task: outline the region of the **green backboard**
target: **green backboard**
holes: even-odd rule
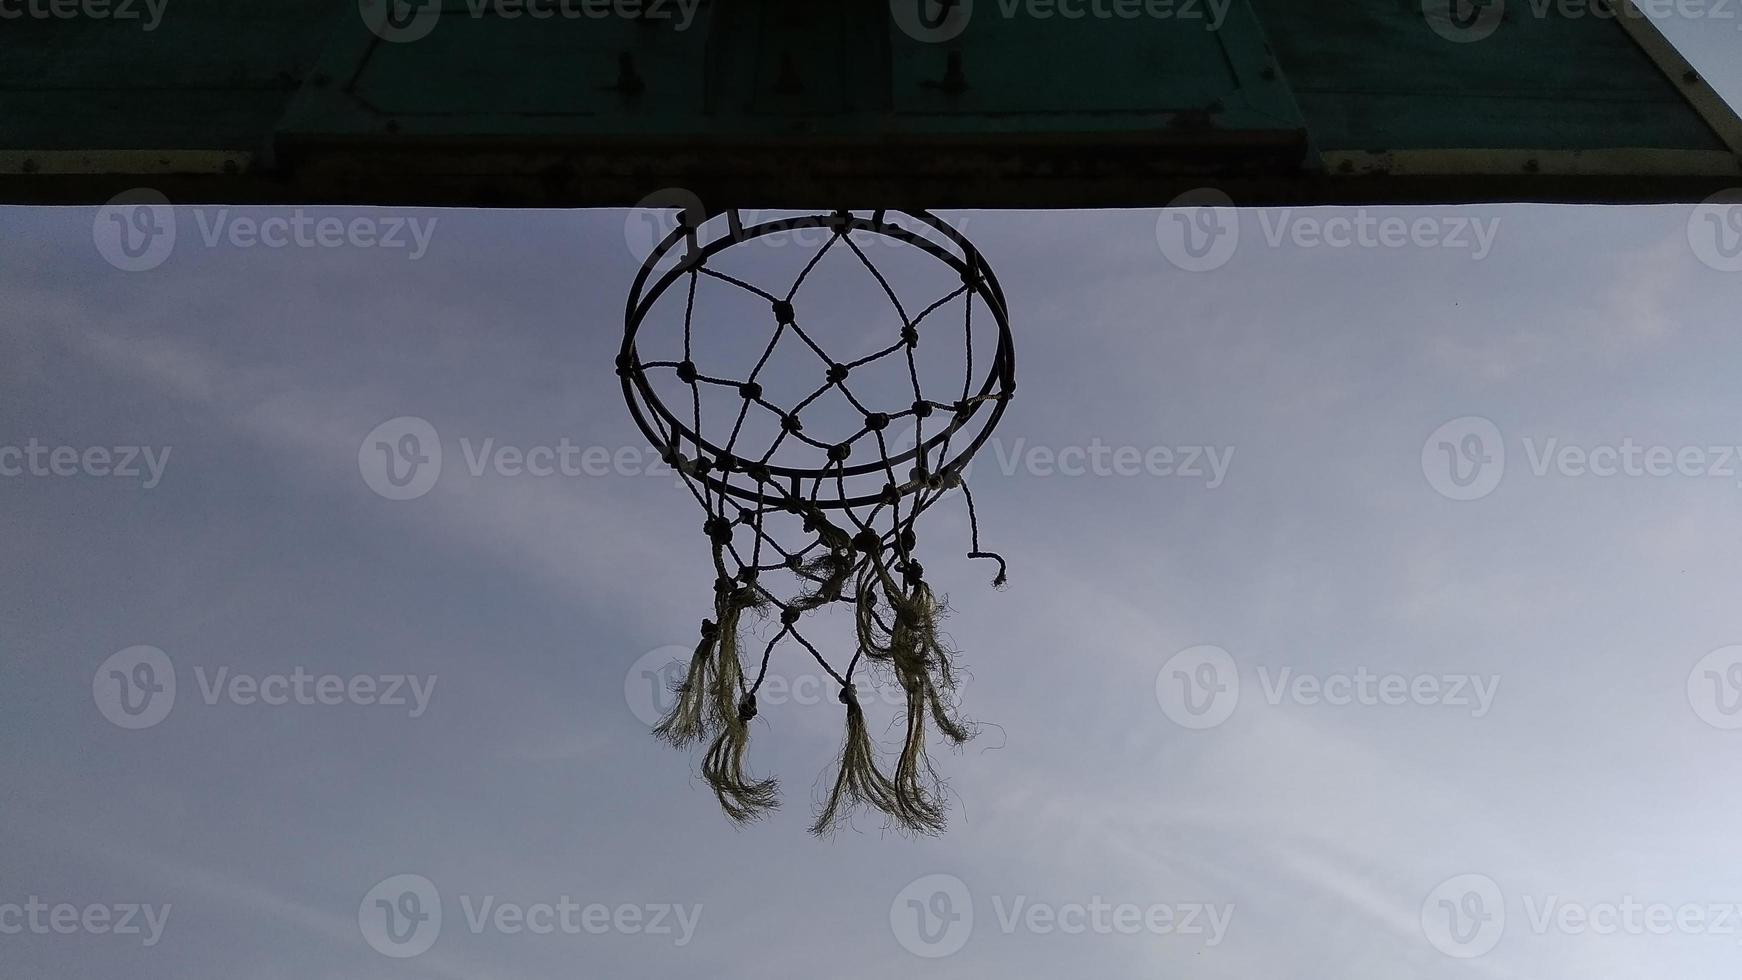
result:
[[[0,201],[99,203],[128,188],[150,185],[178,201],[626,207],[665,187],[682,187],[718,207],[1046,207],[1163,205],[1188,189],[1219,188],[1241,203],[1537,201],[1694,201],[1742,181],[1742,122],[1636,10],[1510,0],[1346,0],[1331,5],[1265,0],[558,0],[157,0],[125,0],[101,18],[70,2],[71,15],[0,19]]]

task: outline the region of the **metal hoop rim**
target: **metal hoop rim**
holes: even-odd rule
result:
[[[977,416],[984,401],[992,402],[990,413],[972,440],[941,467],[938,476],[958,472],[984,446],[999,422],[1014,391],[1014,353],[1007,306],[1001,285],[979,251],[958,231],[928,211],[898,212],[919,220],[963,251],[959,257],[930,239],[883,219],[888,212],[878,209],[869,220],[847,212],[807,215],[742,227],[735,211],[713,211],[691,227],[680,223],[645,260],[633,284],[627,304],[625,334],[618,361],[623,395],[640,430],[660,449],[674,448],[686,440],[713,458],[730,455],[679,420],[650,387],[636,345],[637,335],[652,307],[674,283],[713,256],[732,247],[773,234],[808,227],[836,227],[845,219],[845,231],[866,231],[918,248],[962,274],[970,303],[976,295],[988,306],[997,330],[997,347],[978,394],[968,400],[966,411],[956,411],[942,431],[897,456],[861,464],[810,469],[766,464],[768,474],[791,481],[793,493],[775,496],[763,491],[764,481],[749,489],[715,476],[713,471],[691,476],[723,494],[763,506],[800,497],[799,481],[855,478],[908,463],[949,440]],[[730,230],[703,245],[692,242],[695,229],[723,213],[731,216]],[[858,496],[815,500],[814,506],[824,509],[842,509],[876,504],[883,495],[871,493]],[[692,252],[648,287],[648,280],[662,261],[681,243],[691,242]],[[905,496],[924,484],[911,478],[897,485],[897,492]],[[669,434],[660,429],[648,412],[671,428]]]

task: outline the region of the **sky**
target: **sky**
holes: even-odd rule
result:
[[[999,274],[1013,313],[1019,392],[971,475],[984,543],[1010,560],[1007,590],[967,559],[965,515],[944,504],[922,521],[920,550],[968,674],[961,698],[981,737],[936,759],[950,782],[950,833],[911,841],[866,818],[829,841],[804,834],[839,742],[841,708],[817,666],[779,650],[752,741],[751,768],[783,778],[783,810],[743,830],[726,823],[686,756],[648,737],[664,668],[692,646],[712,581],[698,507],[644,446],[613,373],[626,289],[645,253],[646,214],[308,209],[347,220],[336,247],[250,247],[249,224],[287,211],[178,209],[174,250],[131,272],[97,209],[0,209],[0,735],[0,977],[453,980],[611,976],[1050,977],[1733,977],[1742,951],[1742,847],[1733,831],[1742,736],[1742,623],[1734,612],[1742,516],[1738,209],[1501,207],[1242,211],[1231,251],[1206,264],[1181,250],[1176,217],[1153,211],[948,214]],[[803,301],[847,337],[900,326],[852,266],[827,261]],[[775,281],[815,255],[815,240],[753,245],[741,267]],[[889,749],[895,708],[882,688],[867,698],[873,733]],[[1373,245],[1324,245],[1339,220],[1374,227]],[[716,330],[762,328],[715,293]],[[536,476],[524,464],[567,448],[572,465]]]

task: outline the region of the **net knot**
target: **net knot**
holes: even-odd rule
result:
[[[917,328],[911,325],[903,326],[901,333],[901,339],[903,343],[910,348],[917,347],[919,339],[919,334]]]
[[[700,635],[706,639],[711,639],[718,635],[718,625],[710,619],[703,619],[701,624]]]
[[[840,443],[830,447],[827,454],[830,461],[835,463],[844,462],[851,454],[851,442]]]
[[[695,384],[699,376],[696,365],[692,361],[686,360],[679,363],[676,368],[676,373],[679,380],[687,384]]]
[[[783,626],[790,627],[797,623],[801,615],[801,611],[795,607],[788,607],[782,610],[780,618]]]
[[[913,402],[912,410],[916,418],[924,419],[930,416],[933,411],[933,406],[928,402],[922,400]]]
[[[757,717],[758,709],[756,698],[753,693],[748,693],[743,696],[738,706],[739,719],[741,723],[746,723]]]
[[[760,384],[755,382],[744,382],[739,387],[739,392],[742,398],[749,400],[756,400],[762,398],[763,390]]]
[[[887,428],[890,422],[890,417],[887,413],[876,412],[866,415],[865,420],[865,426],[867,430],[874,432],[880,432]]]
[[[786,300],[775,300],[772,305],[773,311],[778,323],[782,325],[791,325],[795,323],[795,311],[792,303]]]
[[[850,373],[850,369],[847,365],[837,362],[831,363],[826,373],[826,378],[829,384],[839,384],[845,381],[848,377]]]
[[[857,704],[856,693],[852,685],[850,683],[843,684],[838,694],[838,700],[844,705],[852,705]]]
[[[711,541],[718,545],[725,545],[731,542],[733,535],[731,522],[724,517],[714,516],[704,522],[704,531]]]
[[[864,530],[857,533],[852,540],[853,547],[857,550],[864,553],[873,553],[881,549],[881,537],[873,530]]]

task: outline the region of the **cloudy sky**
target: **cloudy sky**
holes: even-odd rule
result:
[[[839,737],[840,708],[816,668],[785,652],[753,737],[753,768],[783,777],[784,810],[743,831],[726,823],[685,758],[646,735],[660,669],[692,643],[712,582],[695,503],[650,461],[611,371],[645,217],[626,213],[333,212],[375,234],[331,247],[238,247],[235,229],[284,212],[179,210],[175,249],[144,272],[118,270],[95,210],[0,210],[0,734],[0,975],[262,980],[765,976],[1543,977],[1733,977],[1742,954],[1741,793],[1742,397],[1741,277],[1733,210],[1514,207],[1243,212],[1236,249],[1211,270],[1189,271],[1158,212],[950,214],[1003,278],[1017,340],[1020,393],[972,476],[985,537],[1012,562],[1005,592],[964,559],[965,520],[942,506],[921,541],[928,574],[949,597],[980,739],[940,758],[955,809],[949,835],[917,842],[882,833],[873,819],[826,843],[803,834]],[[1333,219],[1405,220],[1432,244],[1338,248],[1293,245]],[[442,465],[402,487],[373,452],[407,438]],[[482,458],[574,447],[570,469],[542,477]],[[809,256],[802,241],[752,252],[748,266],[773,273]],[[840,313],[888,330],[891,316],[850,305]],[[875,702],[873,731],[891,744],[891,706]]]

